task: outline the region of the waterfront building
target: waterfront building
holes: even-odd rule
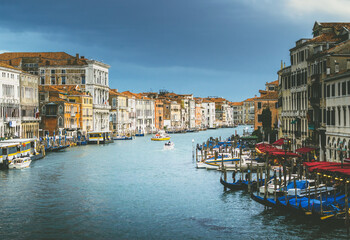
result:
[[[128,96],[122,93],[119,93],[117,89],[110,89],[109,93],[110,99],[109,104],[111,105],[110,116],[110,129],[114,134],[119,135],[132,134],[130,127],[131,123],[129,119],[128,104]]]
[[[230,104],[232,108],[233,112],[232,116],[234,125],[235,124],[242,124],[243,122],[243,102],[231,102]]]
[[[21,132],[21,128],[20,103],[21,102],[20,95],[20,80],[21,70],[7,64],[0,62],[0,102],[1,106],[0,117],[0,137],[20,137]]]
[[[202,126],[202,99],[198,98],[195,98],[195,127],[196,129],[200,129]]]
[[[202,104],[202,128],[215,128],[216,126],[216,122],[215,103],[207,99],[203,99]]]
[[[271,114],[271,129],[273,129],[277,127],[278,121],[278,92],[276,91],[268,91],[260,90],[260,97],[255,98],[254,101],[254,108],[255,112],[254,121],[254,129],[257,130],[261,128],[262,126],[262,114],[263,110],[268,108],[270,110]]]
[[[344,108],[333,105],[338,102],[330,101],[327,106],[327,87],[325,81],[332,73],[339,73],[341,68],[346,69],[347,59],[349,58],[349,54],[345,45],[349,38],[349,30],[350,23],[323,23],[315,22],[313,29],[313,37],[309,39],[304,38],[297,41],[295,47],[290,50],[291,66],[285,67],[278,72],[280,83],[280,97],[279,102],[281,106],[281,122],[282,132],[279,134],[292,139],[292,150],[304,146],[318,147],[320,160],[339,160],[333,150],[340,144],[333,144],[333,139],[337,139],[334,134],[336,132],[333,127],[333,117],[336,111]],[[333,92],[338,91],[333,88],[331,83],[329,90],[332,97]]]
[[[154,100],[148,97],[143,94],[139,94],[133,93],[129,91],[124,91],[126,92],[121,92],[125,95],[129,98],[130,98],[134,97],[135,101],[136,119],[135,131],[137,132],[150,133],[156,131],[154,118],[155,116],[155,109]]]
[[[61,132],[66,131],[68,135],[74,136],[81,127],[80,108],[81,104],[75,102],[69,99],[67,89],[66,91],[63,87],[59,88],[55,86],[39,86],[40,103],[39,101],[41,119],[40,128],[43,130],[42,135],[44,136],[47,134],[51,135],[55,134],[57,135]]]
[[[228,112],[229,107],[228,102],[226,99],[219,97],[209,97],[205,99],[212,102],[215,104],[215,123],[216,127],[221,127],[228,126]],[[230,115],[231,119],[232,117],[232,112]]]
[[[61,130],[65,130],[70,135],[77,135],[77,131],[81,134],[86,136],[88,132],[92,130],[93,126],[93,101],[92,96],[88,93],[80,89],[79,86],[63,86],[40,86],[39,98],[43,106],[47,100],[47,93],[52,96],[52,100],[54,96],[58,96],[71,103],[75,103],[79,105],[67,106],[64,115],[64,120],[62,124],[60,123],[56,129]],[[48,117],[41,120],[43,121],[51,121],[52,119]],[[41,126],[47,126],[47,123],[42,123]],[[68,110],[69,108],[71,112],[69,114]],[[54,127],[50,127],[51,131]],[[59,122],[55,123],[58,124]],[[43,108],[40,109],[43,110]]]
[[[171,130],[171,102],[165,99],[163,101],[163,124],[165,129],[170,130]]]
[[[164,108],[163,99],[155,99],[155,126],[157,130],[163,130],[164,128]]]
[[[242,110],[243,108],[243,119],[242,117],[243,124],[247,124],[252,125],[254,124],[255,113],[254,106],[254,100],[256,97],[256,96],[253,98],[249,98],[243,101],[243,105]]]
[[[93,127],[93,98],[90,93],[87,92],[82,90],[77,86],[60,86],[60,89],[67,89],[67,97],[69,102],[74,103],[78,103],[80,106],[80,129],[78,129],[82,135],[87,136],[88,132],[92,131]]]
[[[183,125],[181,115],[181,104],[176,101],[171,101],[170,106],[170,110],[171,128],[173,130],[181,130],[183,129]]]
[[[39,109],[38,88],[39,76],[35,75],[22,71],[21,70],[20,79],[20,89],[21,95],[20,99],[21,119],[21,131],[20,138],[30,138],[39,137],[39,123],[41,119],[39,117]]]
[[[79,54],[72,56],[64,52],[8,52],[0,54],[0,61],[17,67],[23,70],[40,76],[40,85],[50,86],[65,85],[78,85],[80,89],[87,91],[93,96],[93,131],[109,131],[109,111],[110,107],[108,103],[109,99],[109,80],[108,73],[110,65],[94,60],[89,60],[83,56],[79,57]]]
[[[128,133],[129,131],[132,135],[137,133],[141,133],[141,131],[136,131],[136,125],[137,120],[136,115],[136,99],[134,95],[132,93],[128,92],[122,92],[127,98],[127,111],[129,115],[128,118]]]

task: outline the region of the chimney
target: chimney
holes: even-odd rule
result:
[[[81,56],[81,59],[84,59],[85,57],[86,56]]]
[[[77,52],[76,54],[76,58],[78,61],[79,57],[79,54]]]

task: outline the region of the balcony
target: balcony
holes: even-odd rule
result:
[[[108,110],[111,109],[111,106],[106,104],[93,104],[93,108],[96,109],[104,109]]]
[[[40,122],[41,121],[41,117],[35,118],[37,117],[27,116],[22,116],[21,119],[23,121],[33,122],[34,121]]]
[[[21,118],[17,117],[6,117],[5,119],[4,117],[4,122],[19,121],[21,121]]]

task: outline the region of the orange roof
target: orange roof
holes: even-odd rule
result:
[[[254,98],[249,98],[243,101],[244,102],[248,102],[253,101],[257,98],[259,97],[252,97]]]
[[[0,67],[8,68],[21,71],[21,70],[12,66],[0,61]]]
[[[278,100],[278,92],[276,91],[268,91],[263,95],[254,99],[254,101],[261,100]]]
[[[67,100],[60,98],[56,96],[49,96],[49,101],[52,102],[69,102]]]
[[[39,91],[44,92],[55,92],[64,93],[68,95],[74,95],[87,96],[91,96],[91,95],[84,91],[81,91],[78,86],[70,85],[43,85],[39,85]]]
[[[309,40],[308,43],[317,42],[336,42],[341,40],[342,39],[339,35],[338,37],[335,33],[324,33],[320,35]]]
[[[322,27],[329,28],[333,28],[337,30],[342,29],[340,28],[347,27],[345,28],[350,29],[350,23],[346,22],[322,22],[324,23],[319,23]]]
[[[243,102],[230,102],[230,105],[233,106],[242,106],[243,104]]]
[[[64,52],[7,52],[0,54],[0,61],[4,61],[13,66],[18,66],[20,65],[23,58],[38,58],[38,66],[55,65],[61,66],[64,65],[87,65],[86,61],[87,59],[83,57],[79,58],[79,55],[75,56],[70,55]]]
[[[277,85],[280,83],[278,82],[280,81],[276,80],[268,83],[266,84],[273,85]]]
[[[119,92],[118,91],[117,89],[110,89],[109,91],[109,95],[112,96],[120,96],[127,97],[127,95]]]

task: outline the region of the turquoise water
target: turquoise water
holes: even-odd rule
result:
[[[209,171],[202,169],[196,169],[192,157],[192,138],[196,142],[201,143],[211,136],[229,137],[236,129],[220,129],[196,133],[172,134],[172,140],[175,144],[175,150],[163,150],[163,142],[151,142],[149,136],[136,138],[132,141],[118,141],[108,145],[75,147],[62,152],[50,154],[44,159],[33,162],[30,168],[23,170],[0,171],[0,239],[216,239],[319,239],[342,238],[346,236],[346,230],[329,224],[314,223],[309,220],[297,218],[271,210],[266,210],[260,205],[250,199],[249,195],[243,192],[225,192],[219,181],[220,175],[219,171]],[[241,134],[242,128],[237,129]]]

